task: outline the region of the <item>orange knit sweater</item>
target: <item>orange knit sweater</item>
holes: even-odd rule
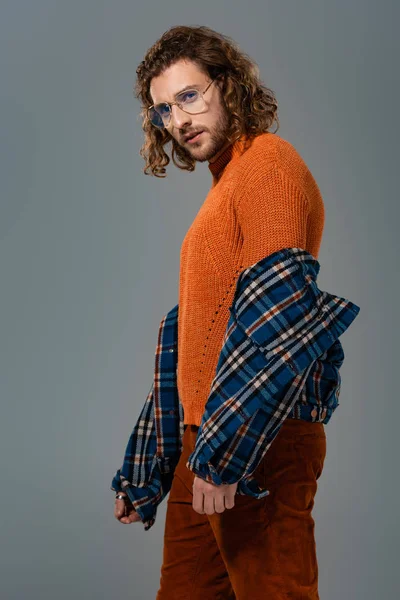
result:
[[[199,426],[214,376],[228,320],[237,278],[242,270],[274,251],[290,246],[303,248],[318,258],[325,218],[324,206],[320,191],[309,169],[294,147],[287,141],[272,132],[265,132],[250,140],[250,146],[246,148],[244,137],[229,146],[208,166],[212,175],[212,187],[182,242],[180,257],[177,382],[179,396],[184,409],[184,423]]]

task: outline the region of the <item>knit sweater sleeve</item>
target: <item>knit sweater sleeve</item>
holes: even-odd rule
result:
[[[243,264],[248,266],[256,262],[265,256],[285,247],[298,247],[306,249],[307,243],[307,231],[310,213],[308,200],[304,192],[295,184],[287,173],[274,163],[265,167],[260,163],[247,170],[237,195],[237,215],[242,237],[242,252]]]

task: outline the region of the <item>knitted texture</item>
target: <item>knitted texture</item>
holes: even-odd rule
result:
[[[293,145],[276,134],[267,131],[248,141],[243,137],[229,146],[208,166],[212,176],[212,186],[183,240],[180,253],[178,344],[177,382],[179,397],[184,410],[184,423],[199,426],[210,391],[230,314],[229,309],[232,302],[238,276],[246,268],[265,256],[285,247],[298,247],[306,250],[318,259],[325,218],[324,204],[320,191],[309,169]]]

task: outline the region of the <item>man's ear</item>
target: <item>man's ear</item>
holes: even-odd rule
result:
[[[216,77],[217,85],[218,85],[221,90],[225,82],[225,74],[221,73]]]
[[[226,85],[226,75],[222,73],[221,73],[215,77],[215,83],[219,91],[221,97],[222,99],[223,95]]]

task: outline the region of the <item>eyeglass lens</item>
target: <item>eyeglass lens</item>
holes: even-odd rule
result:
[[[193,114],[201,111],[204,107],[202,96],[197,90],[189,90],[183,92],[176,97],[176,101],[182,108],[185,112]],[[160,103],[149,109],[149,118],[153,125],[157,127],[162,128],[169,123],[171,114],[169,103]]]

